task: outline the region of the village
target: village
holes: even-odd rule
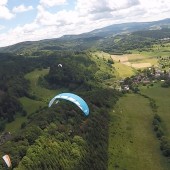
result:
[[[150,67],[143,70],[138,70],[138,73],[135,75],[131,77],[128,77],[119,81],[120,86],[116,88],[119,91],[125,92],[132,91],[136,92],[140,90],[137,88],[141,85],[146,86],[153,86],[153,84],[158,82],[162,82],[161,86],[164,87],[169,87],[170,85],[170,70],[166,71],[167,70],[163,70],[157,67],[153,67],[155,66],[151,67]]]

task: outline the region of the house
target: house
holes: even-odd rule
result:
[[[129,91],[129,89],[130,89],[128,85],[124,85],[123,88],[125,91]]]
[[[122,90],[121,86],[117,87],[116,86],[116,90],[121,91],[122,91]]]

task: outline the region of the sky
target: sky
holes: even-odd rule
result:
[[[43,39],[48,39],[61,37],[63,35],[78,34],[91,31],[95,29],[104,27],[109,25],[121,23],[134,22],[144,22],[160,20],[166,18],[170,18],[170,0],[0,0],[0,47],[11,45],[19,42],[28,41],[35,41]]]

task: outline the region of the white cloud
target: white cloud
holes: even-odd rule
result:
[[[11,10],[15,13],[19,13],[29,11],[33,9],[33,7],[31,6],[26,6],[22,4],[23,5],[16,6]]]
[[[5,5],[7,5],[8,0],[1,0],[0,2],[0,6]]]
[[[0,31],[6,28],[5,27],[4,25],[0,25]]]
[[[7,4],[8,0],[0,0],[0,19],[10,19],[14,17],[14,13],[13,15],[7,7]]]
[[[112,23],[114,22],[113,18],[114,18],[113,12],[117,11],[119,9],[131,8],[131,7],[135,6],[140,3],[139,2],[138,0],[118,0],[121,2],[119,3],[112,3],[112,0],[100,0],[100,4],[98,0],[85,1],[83,0],[78,0],[74,10],[66,11],[67,10],[62,10],[56,13],[51,13],[41,5],[38,6],[38,14],[36,20],[36,22],[44,26],[57,26],[58,28],[62,26],[66,26],[68,27],[67,31],[68,33],[70,28],[69,25],[71,25],[75,27],[75,33],[80,32],[78,33],[82,32],[80,30],[88,31],[95,28],[93,27],[95,26],[100,27],[105,26],[107,25],[107,21],[109,25],[112,19]],[[80,29],[82,23],[83,27]],[[102,24],[97,24],[100,22]]]
[[[14,29],[12,29],[5,34],[0,34],[0,46],[7,45],[23,41],[33,40],[37,40],[49,38],[56,38],[68,34],[78,34],[89,31],[109,25],[114,24],[128,22],[151,21],[166,18],[170,16],[170,5],[169,0],[151,0],[153,1],[145,0],[91,0],[77,0],[74,10],[65,10],[63,9],[55,13],[50,12],[48,7],[59,5],[66,3],[66,0],[40,0],[40,3],[37,8],[37,15],[32,23],[19,26]],[[0,0],[0,7],[6,7],[8,1]],[[1,15],[1,9],[0,12]]]
[[[40,0],[40,4],[45,7],[51,7],[65,4],[66,2],[66,0]]]
[[[168,18],[170,15],[170,5],[169,0],[155,0],[151,1],[145,0],[139,0],[140,2],[140,7],[144,9],[146,11],[145,13],[140,15],[142,21],[149,21],[162,19],[164,18]]]
[[[87,1],[81,0],[77,0],[76,10],[81,14],[83,15],[94,14],[106,12],[111,12],[119,10],[126,8],[127,9],[140,3],[139,2],[138,0],[120,0],[116,1],[110,0],[95,0]]]
[[[62,26],[71,24],[76,23],[81,19],[78,17],[78,13],[75,11],[69,11],[63,10],[58,12],[54,14],[51,13],[46,10],[41,6],[38,6],[38,14],[36,20],[36,22],[44,26]]]
[[[115,11],[117,11],[123,9],[127,9],[131,7],[135,6],[139,4],[139,0],[121,0],[115,1],[109,0],[108,3],[111,9]]]
[[[18,26],[14,29],[9,30],[7,33],[0,34],[0,46],[5,46],[14,44],[19,42],[33,40],[40,40],[39,36],[41,35],[41,37],[42,39],[42,31],[39,30],[39,26],[35,23],[34,22],[30,24],[26,24],[23,26]],[[34,33],[36,32],[39,33],[40,35],[39,35]],[[45,35],[45,32],[44,33]]]

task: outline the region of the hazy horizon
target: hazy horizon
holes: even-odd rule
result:
[[[146,0],[121,0],[117,1],[109,0],[93,0],[88,2],[81,0],[33,0],[29,1],[23,0],[15,0],[11,1],[7,0],[0,0],[0,47],[11,45],[21,42],[26,41],[35,41],[45,39],[57,38],[66,35],[75,34],[79,34],[91,31],[96,29],[115,24],[125,23],[132,22],[147,22],[160,20],[168,18],[170,15],[170,4],[168,0],[154,0],[150,2]]]

